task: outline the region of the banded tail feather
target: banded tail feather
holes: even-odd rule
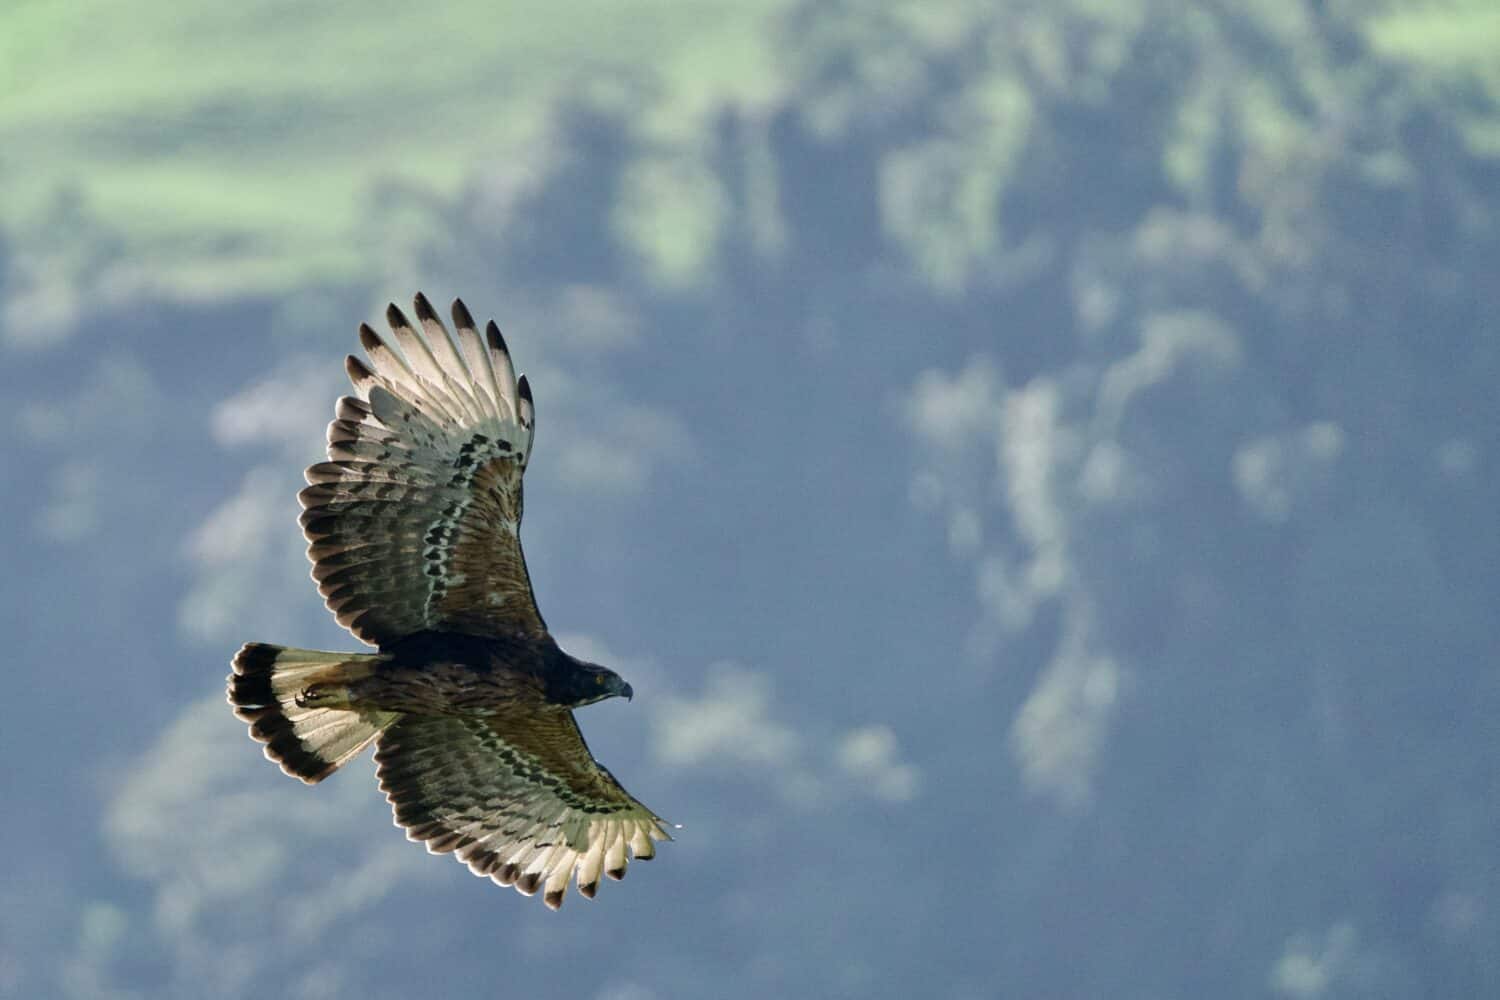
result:
[[[310,784],[319,782],[362,751],[380,733],[401,717],[396,713],[362,712],[342,707],[322,707],[337,702],[336,691],[349,681],[368,674],[381,656],[299,649],[261,643],[246,643],[234,657],[227,695],[237,717],[250,724],[250,736],[265,745],[264,754],[288,774]],[[318,698],[318,705],[308,703],[302,694],[314,683],[335,696]]]

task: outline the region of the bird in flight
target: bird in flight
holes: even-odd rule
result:
[[[506,344],[493,320],[481,332],[461,300],[452,304],[455,339],[420,293],[414,307],[420,331],[393,303],[388,309],[389,341],[362,323],[358,334],[369,360],[345,359],[356,395],[341,397],[328,430],[328,460],[307,468],[300,520],[318,588],[338,622],[377,653],[327,652],[248,642],[233,659],[227,698],[271,761],[308,784],[319,782],[375,742],[378,783],[393,807],[395,822],[434,853],[452,853],[474,872],[559,908],[572,878],[583,896],[593,898],[602,875],[622,879],[628,859],[652,859],[656,841],[671,839],[664,821],[630,795],[590,753],[572,710],[615,696],[632,697],[632,688],[613,670],[572,657],[553,640],[536,606],[519,538],[524,478],[534,435],[534,400],[525,375],[517,378]]]

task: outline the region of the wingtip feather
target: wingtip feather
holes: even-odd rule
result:
[[[345,369],[350,380],[357,388],[373,381],[375,377],[374,372],[357,356],[350,354],[345,357]]]
[[[414,309],[420,322],[440,322],[428,299],[423,292],[417,291],[414,297]]]
[[[508,355],[509,353],[506,343],[498,326],[493,319],[488,321],[485,330],[487,342],[491,350],[503,355]]]
[[[475,322],[470,312],[460,298],[454,298],[450,311],[455,326],[461,329],[475,329]]]
[[[385,346],[383,341],[377,332],[367,323],[359,323],[358,334],[362,347],[368,352],[372,352]]]
[[[408,329],[412,328],[410,322],[400,308],[394,302],[388,303],[385,314],[388,325],[394,330]]]

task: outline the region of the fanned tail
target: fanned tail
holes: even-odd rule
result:
[[[246,643],[235,656],[228,682],[228,698],[238,718],[250,724],[251,737],[265,744],[265,756],[279,764],[283,771],[309,784],[319,782],[362,751],[374,737],[401,717],[398,713],[358,711],[345,707],[325,707],[331,699],[317,698],[318,706],[299,704],[299,699],[312,684],[335,689],[355,678],[366,675],[381,656],[307,650],[260,643]]]

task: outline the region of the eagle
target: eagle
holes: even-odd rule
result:
[[[506,343],[492,319],[481,333],[461,300],[451,304],[456,339],[420,292],[413,303],[420,330],[393,303],[388,307],[389,340],[362,323],[358,335],[369,360],[345,359],[355,395],[340,398],[326,436],[328,460],[307,468],[300,520],[317,588],[339,623],[376,653],[327,652],[248,642],[233,659],[227,698],[265,754],[287,774],[313,785],[374,744],[378,778],[399,826],[433,853],[451,853],[474,872],[559,908],[572,878],[583,897],[594,898],[602,875],[623,879],[628,859],[653,859],[656,841],[670,840],[666,822],[630,795],[588,751],[573,709],[634,692],[615,671],[566,654],[550,634],[535,602],[519,538],[525,473],[534,439],[534,399],[525,375],[517,376]]]

